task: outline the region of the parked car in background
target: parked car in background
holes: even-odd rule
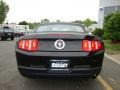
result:
[[[102,40],[95,36],[91,35],[88,34],[83,26],[79,24],[67,23],[48,23],[44,24],[41,24],[39,28],[35,31],[37,32],[29,35],[26,35],[22,37],[20,37],[16,44],[16,56],[18,68],[20,74],[26,77],[46,77],[44,76],[51,77],[79,77],[96,78],[99,74],[101,72],[104,54],[104,45]]]
[[[9,39],[14,40],[14,30],[8,27],[9,26],[5,26],[0,30],[0,34],[1,40],[5,40],[11,38]]]

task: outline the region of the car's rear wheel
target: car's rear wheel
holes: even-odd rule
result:
[[[98,75],[94,75],[93,74],[92,79],[96,79]]]
[[[24,77],[29,79],[33,79],[36,78],[31,75],[29,75],[22,72],[24,71],[20,70],[19,69],[19,73]]]

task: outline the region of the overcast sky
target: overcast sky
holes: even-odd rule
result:
[[[7,16],[8,23],[9,22],[19,22],[24,20],[30,22],[40,22],[41,19],[47,18],[52,21],[58,20],[58,19],[62,21],[73,21],[78,19],[79,20],[83,20],[87,18],[89,18],[93,20],[98,20],[98,14],[99,4],[99,0],[2,0],[5,1],[8,5],[9,3],[10,10]]]

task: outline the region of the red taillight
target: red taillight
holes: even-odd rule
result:
[[[82,50],[85,51],[96,51],[102,49],[102,43],[99,41],[91,40],[93,41],[87,40],[83,40],[82,43]]]
[[[18,48],[26,51],[34,51],[38,50],[38,40],[34,39],[30,40],[20,40],[18,43]]]

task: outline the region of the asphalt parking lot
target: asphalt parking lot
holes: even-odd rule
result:
[[[66,78],[62,79],[63,78],[59,79],[28,79],[21,76],[18,71],[17,68],[16,60],[15,55],[15,43],[16,39],[15,41],[11,41],[7,40],[8,41],[0,41],[0,90],[105,90],[105,89],[98,79],[92,80],[94,79],[77,79],[79,78],[75,79],[76,78],[68,79],[64,79]]]

